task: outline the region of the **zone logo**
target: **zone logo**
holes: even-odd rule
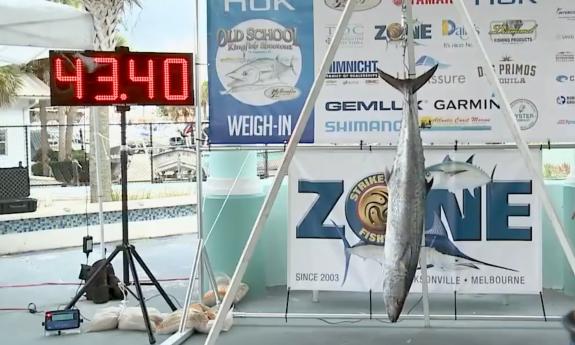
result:
[[[525,3],[528,3],[537,4],[537,0],[475,0],[475,4],[478,5],[485,3],[488,1],[490,5],[521,5]]]

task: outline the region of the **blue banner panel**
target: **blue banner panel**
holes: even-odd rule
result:
[[[212,144],[263,144],[282,143],[289,139],[314,80],[313,11],[313,0],[210,0],[208,4],[208,62],[210,121],[209,139]],[[313,113],[304,132],[301,142],[313,143],[314,127]]]

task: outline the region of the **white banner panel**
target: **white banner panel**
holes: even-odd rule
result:
[[[575,5],[572,0],[465,0],[478,31],[503,85],[524,135],[529,142],[574,141],[566,127],[575,124],[575,88],[573,46],[575,38]],[[315,108],[315,143],[395,143],[399,134],[402,103],[401,94],[377,77],[377,67],[393,75],[403,76],[407,61],[402,43],[401,14],[400,1],[390,0],[365,1],[353,15]],[[427,127],[421,135],[425,143],[452,143],[456,140],[463,143],[511,142],[512,138],[504,120],[501,102],[494,95],[493,88],[486,80],[487,69],[479,48],[472,43],[471,33],[450,0],[413,0],[414,16],[417,22],[414,29],[416,69],[419,75],[437,63],[440,67],[433,79],[418,92],[421,122]],[[320,65],[334,31],[345,1],[314,0],[314,54],[316,71]]]
[[[426,152],[426,164],[429,178],[434,178],[434,185],[427,198],[426,219],[426,242],[428,249],[430,292],[494,293],[539,293],[542,287],[541,229],[540,206],[525,165],[517,150],[492,150],[444,152],[432,150]],[[387,212],[387,191],[383,171],[393,165],[394,151],[324,151],[309,150],[297,152],[289,170],[289,214],[290,221],[288,283],[293,290],[381,291],[383,278],[383,250]],[[418,270],[411,292],[421,291],[420,275]],[[541,161],[541,151],[535,150],[532,154],[538,165]]]

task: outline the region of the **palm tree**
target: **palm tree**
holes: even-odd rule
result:
[[[20,73],[18,69],[11,66],[4,66],[0,68],[0,108],[11,104],[15,99],[18,91],[22,84],[20,77],[19,79]]]
[[[94,121],[90,121],[90,131],[92,135],[91,142],[99,146],[100,176],[100,181],[97,181],[95,164],[96,158],[94,149],[90,149],[90,176],[91,202],[97,202],[97,182],[101,187],[103,201],[112,201],[112,196],[111,173],[109,153],[109,107],[96,107],[91,109],[92,119],[97,115],[99,124],[95,126]],[[84,8],[93,16],[94,22],[95,36],[94,49],[106,51],[112,50],[116,47],[118,38],[117,30],[122,18],[123,13],[128,5],[134,5],[141,6],[140,0],[83,0]]]

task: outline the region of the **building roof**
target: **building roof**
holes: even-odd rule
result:
[[[32,98],[37,99],[39,98],[46,99],[50,97],[50,89],[48,85],[32,74],[25,73],[20,76],[22,83],[22,87],[18,90],[17,95],[20,98]]]

